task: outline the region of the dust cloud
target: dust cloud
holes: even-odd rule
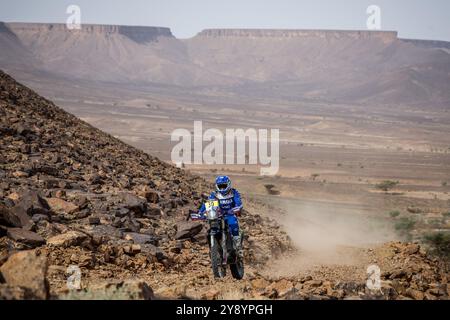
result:
[[[276,274],[281,275],[295,274],[307,270],[319,270],[324,267],[351,266],[364,268],[371,263],[370,258],[366,255],[367,249],[386,242],[398,239],[390,221],[386,217],[382,217],[382,213],[378,216],[366,212],[357,206],[348,206],[340,204],[307,202],[284,200],[282,204],[286,212],[279,221],[291,238],[294,245],[298,250],[298,255],[284,258],[274,263],[272,270],[276,270]],[[351,272],[351,268],[346,271]]]

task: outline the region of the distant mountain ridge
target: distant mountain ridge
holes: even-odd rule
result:
[[[69,32],[87,33],[122,34],[137,42],[149,42],[157,40],[158,37],[174,37],[169,28],[164,27],[142,26],[109,25],[87,24],[82,24],[81,29],[73,30]],[[51,23],[53,24],[39,23],[12,23],[4,24],[3,25],[14,33],[18,33],[27,31],[42,32],[47,32],[51,31],[56,32],[64,32],[68,31],[66,24]]]
[[[159,27],[100,25],[82,25],[82,30],[68,30],[64,24],[0,23],[0,67],[14,74],[14,70],[25,72],[37,70],[71,79],[81,79],[130,84],[180,86],[194,89],[212,87],[235,93],[277,96],[351,102],[374,101],[384,103],[431,103],[444,104],[450,101],[450,43],[443,42],[399,39],[396,31],[293,30],[271,29],[207,29],[188,39],[176,39],[169,28]]]
[[[321,38],[329,38],[327,39],[336,38],[348,37],[356,39],[378,38],[387,41],[393,41],[397,40],[398,33],[395,31],[367,31],[357,30],[353,31],[341,30],[316,30],[294,29],[205,29],[197,34],[197,37],[263,37],[286,38],[314,38],[312,37]]]

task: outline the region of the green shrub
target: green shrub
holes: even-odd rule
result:
[[[399,184],[399,181],[397,181],[385,180],[378,184],[376,184],[376,188],[380,189],[386,192],[393,188]]]
[[[395,218],[399,216],[400,215],[400,211],[396,210],[392,210],[394,211],[390,211],[389,214],[392,218]]]
[[[450,233],[436,232],[432,232],[434,233],[429,233],[424,236],[424,242],[430,245],[431,248],[433,252],[441,256],[443,256],[449,258],[450,256]]]
[[[395,225],[395,229],[398,231],[407,232],[411,231],[414,227],[416,223],[416,221],[409,217],[403,217],[399,219],[399,220]]]
[[[431,219],[429,220],[428,221],[428,225],[432,227],[433,228],[438,228],[442,227],[442,225],[446,222],[440,219]]]

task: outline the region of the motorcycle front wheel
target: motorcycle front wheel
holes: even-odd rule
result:
[[[218,241],[214,241],[211,246],[210,249],[211,261],[213,273],[215,278],[221,278],[225,277],[226,273],[226,269],[223,265],[223,254],[222,249],[219,244]]]

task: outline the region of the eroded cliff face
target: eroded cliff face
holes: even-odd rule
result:
[[[47,24],[5,23],[4,30],[0,30],[0,51],[4,54],[0,58],[0,67],[15,74],[14,70],[27,72],[34,71],[44,71],[50,74],[76,79],[128,83],[161,83],[174,85],[222,83],[228,80],[216,75],[211,75],[207,70],[202,70],[190,62],[182,42],[174,37],[169,28],[157,27],[152,27],[82,24],[80,30],[72,30],[67,28],[65,24]],[[21,68],[19,63],[15,63],[15,69],[11,67],[11,62],[24,55],[31,56],[35,62],[26,68]],[[8,58],[3,58],[6,52]],[[32,60],[28,58],[21,61]]]
[[[26,32],[41,33],[46,33],[50,32],[67,34],[68,32],[75,33],[104,34],[121,34],[139,43],[143,43],[155,41],[160,37],[166,37],[173,38],[170,28],[160,27],[132,26],[108,25],[84,24],[81,25],[81,29],[68,29],[65,24],[30,23],[6,23],[5,26],[14,33],[18,34]]]
[[[215,38],[222,37],[266,38],[305,38],[328,39],[338,39],[349,38],[357,40],[362,39],[380,39],[386,42],[392,42],[398,39],[397,36],[397,32],[393,31],[351,31],[329,30],[299,30],[291,29],[293,30],[271,29],[205,29],[198,34],[197,37],[211,37]]]
[[[172,85],[191,88],[212,86],[252,95],[278,97],[281,93],[273,89],[272,83],[276,82],[282,90],[282,94],[291,98],[311,97],[317,99],[354,101],[380,98],[383,102],[449,101],[450,55],[447,51],[447,44],[399,40],[395,31],[292,30],[268,29],[206,29],[190,39],[181,40],[174,37],[169,28],[151,27],[83,24],[81,30],[69,30],[65,24],[40,24],[6,23],[0,25],[0,67],[17,75],[33,71],[43,71],[68,78],[121,83],[139,83]]]

